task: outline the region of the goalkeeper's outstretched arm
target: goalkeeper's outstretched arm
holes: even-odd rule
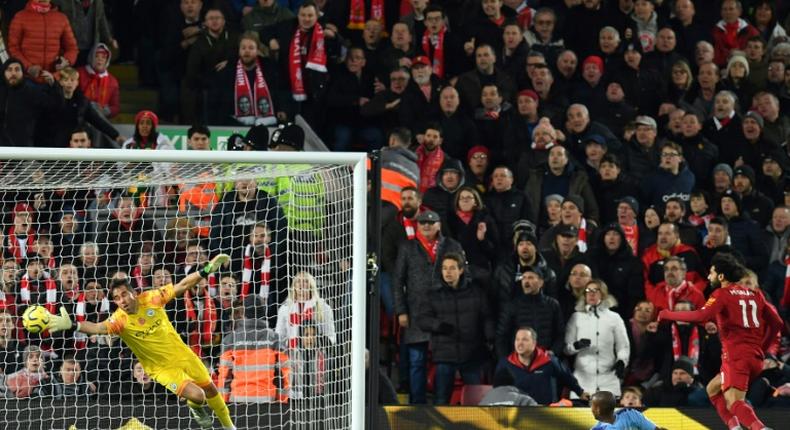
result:
[[[83,333],[91,335],[108,334],[108,328],[104,323],[80,322],[74,323],[71,319],[64,307],[60,307],[60,311],[59,315],[51,315],[50,320],[47,326],[50,333],[72,330],[79,331]]]
[[[183,279],[174,286],[174,295],[179,298],[186,291],[193,288],[196,285],[203,279],[212,273],[216,272],[221,267],[231,259],[227,254],[218,254],[197,271],[189,275]]]

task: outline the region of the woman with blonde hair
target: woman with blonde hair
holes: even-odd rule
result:
[[[327,339],[333,346],[336,342],[336,332],[333,311],[329,304],[319,295],[316,281],[312,274],[305,271],[301,271],[296,274],[288,291],[288,297],[279,309],[275,331],[282,339],[287,341],[290,348],[296,348],[299,344],[299,334],[300,326],[306,321],[312,321],[318,328],[318,335]]]
[[[599,279],[593,279],[588,282],[584,292],[584,296],[579,298],[576,307],[576,311],[571,317],[566,327],[565,344],[565,351],[569,356],[575,354],[574,375],[584,390],[590,392],[605,390],[619,396],[621,383],[630,355],[630,345],[625,325],[619,314],[611,310],[617,303],[616,299],[609,295],[606,283]]]

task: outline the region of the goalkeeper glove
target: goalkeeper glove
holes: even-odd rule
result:
[[[219,270],[221,266],[228,262],[230,260],[230,256],[226,254],[218,254],[209,262],[204,265],[199,271],[201,278],[207,278],[211,274]]]
[[[51,315],[49,323],[47,324],[47,328],[51,334],[52,333],[62,331],[79,330],[79,322],[75,325],[72,321],[65,308],[60,306],[60,315]]]

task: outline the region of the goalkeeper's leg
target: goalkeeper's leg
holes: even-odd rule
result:
[[[189,382],[181,392],[181,396],[187,399],[188,406],[194,410],[198,410],[202,409],[203,405],[207,404],[217,417],[225,430],[235,430],[236,428],[231,420],[229,410],[222,397],[214,385],[210,382],[203,389],[193,382]]]

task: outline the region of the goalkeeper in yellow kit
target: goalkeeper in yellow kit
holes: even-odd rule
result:
[[[224,429],[235,429],[227,406],[212,381],[204,364],[180,338],[165,313],[164,306],[175,297],[181,296],[186,290],[190,289],[229,260],[229,255],[220,254],[196,272],[189,275],[176,285],[169,284],[137,295],[126,279],[113,280],[109,289],[109,295],[118,308],[107,320],[101,323],[81,322],[73,323],[66,311],[61,306],[60,315],[50,317],[49,332],[76,330],[89,335],[102,334],[119,335],[139,360],[146,372],[157,382],[180,397],[186,399],[193,419],[203,428],[212,428],[214,418],[204,407],[205,403],[215,412]]]

